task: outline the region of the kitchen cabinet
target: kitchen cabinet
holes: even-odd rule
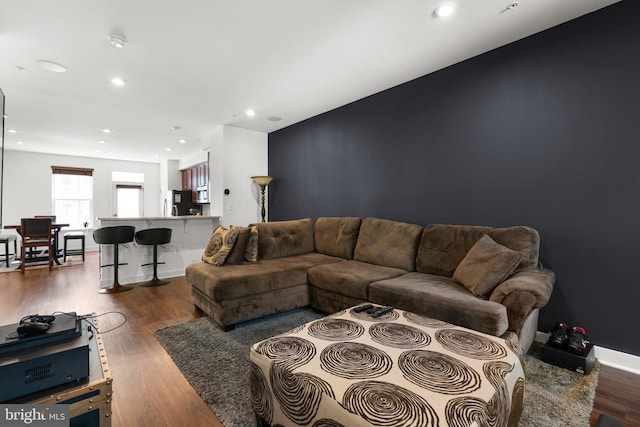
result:
[[[186,169],[182,170],[182,182],[183,190],[193,190],[193,202],[202,204],[203,203],[209,203],[208,191],[209,185],[209,167],[208,162],[203,162]]]

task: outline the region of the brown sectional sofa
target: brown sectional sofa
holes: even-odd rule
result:
[[[539,234],[530,227],[493,228],[489,227],[439,224],[426,227],[383,219],[348,217],[320,217],[313,223],[311,219],[263,223],[258,224],[258,261],[239,265],[214,266],[203,262],[189,265],[186,269],[186,278],[192,285],[192,302],[227,330],[236,323],[307,305],[324,312],[332,313],[366,301],[411,311],[483,332],[507,338],[527,350],[535,337],[539,309],[546,304],[552,292],[555,276],[550,270],[538,267]],[[491,261],[473,263],[475,254],[486,240],[507,252],[513,262],[505,271],[507,277],[480,296],[470,292],[468,282],[495,272]],[[480,261],[487,254],[480,251]],[[452,276],[464,281],[464,285]]]

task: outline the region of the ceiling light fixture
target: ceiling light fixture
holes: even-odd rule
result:
[[[171,130],[178,131],[176,130],[180,130],[183,128],[180,126],[172,126]]]
[[[173,150],[170,148],[165,148],[165,151],[169,152]]]
[[[112,132],[112,130],[108,128],[103,128],[102,131],[103,133],[107,133],[108,134]]]
[[[253,109],[250,109],[246,110],[246,115],[249,117],[254,117],[256,114],[254,110]]]
[[[184,144],[188,141],[185,139],[181,139],[180,138],[179,143]]]
[[[13,133],[13,134],[17,133],[17,130],[13,129],[9,129],[7,130],[9,133]]]
[[[439,18],[445,18],[451,16],[455,10],[456,6],[454,3],[446,3],[439,5],[434,11],[434,16],[435,16]]]
[[[106,144],[108,142],[104,140],[99,140],[98,143],[102,144]]]
[[[124,48],[126,43],[126,39],[122,36],[116,35],[109,35],[108,39],[111,45],[116,48],[120,49]]]
[[[266,120],[274,122],[281,121],[282,119],[281,117],[275,116],[270,116],[266,118],[268,119]]]
[[[23,144],[23,141],[16,141],[16,144],[21,145]]]
[[[45,60],[38,60],[35,62],[43,68],[43,69],[54,72],[61,73],[65,72],[68,70],[62,65],[51,61]]]
[[[509,10],[513,10],[519,6],[519,2],[514,2],[507,5],[506,9]]]
[[[110,80],[112,84],[116,85],[117,86],[124,86],[126,82],[121,78],[119,77],[115,77]]]

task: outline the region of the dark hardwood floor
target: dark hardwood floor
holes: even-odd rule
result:
[[[55,269],[52,273],[46,269],[28,270],[23,276],[20,272],[0,273],[0,324],[16,323],[22,316],[30,314],[49,314],[56,311],[75,311],[80,314],[93,313],[100,314],[112,311],[124,313],[128,319],[125,325],[102,335],[114,380],[113,427],[135,427],[222,426],[215,415],[190,386],[164,350],[152,335],[157,329],[199,317],[190,300],[190,288],[184,277],[172,279],[169,285],[152,288],[136,287],[131,291],[110,295],[98,295],[98,258],[96,252],[88,252],[85,264],[77,257],[71,258],[73,265]],[[593,427],[600,413],[607,413],[628,427],[640,425],[640,376],[602,365],[591,423]],[[106,330],[118,325],[122,318],[119,314],[107,314],[99,319],[99,329]]]

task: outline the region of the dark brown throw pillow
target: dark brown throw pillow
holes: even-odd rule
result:
[[[487,297],[499,283],[505,280],[508,276],[512,274],[520,262],[522,257],[521,253],[510,249],[497,243],[487,235],[483,235],[469,251],[456,269],[453,275],[453,279],[461,283],[472,293],[476,296]]]
[[[250,235],[250,228],[232,225],[229,229],[238,231],[238,235],[236,240],[224,263],[228,265],[240,265],[244,263],[245,257],[248,242]]]
[[[240,231],[236,230],[229,230],[220,225],[218,225],[214,231],[202,256],[202,261],[213,265],[222,266],[225,260],[232,248]]]

